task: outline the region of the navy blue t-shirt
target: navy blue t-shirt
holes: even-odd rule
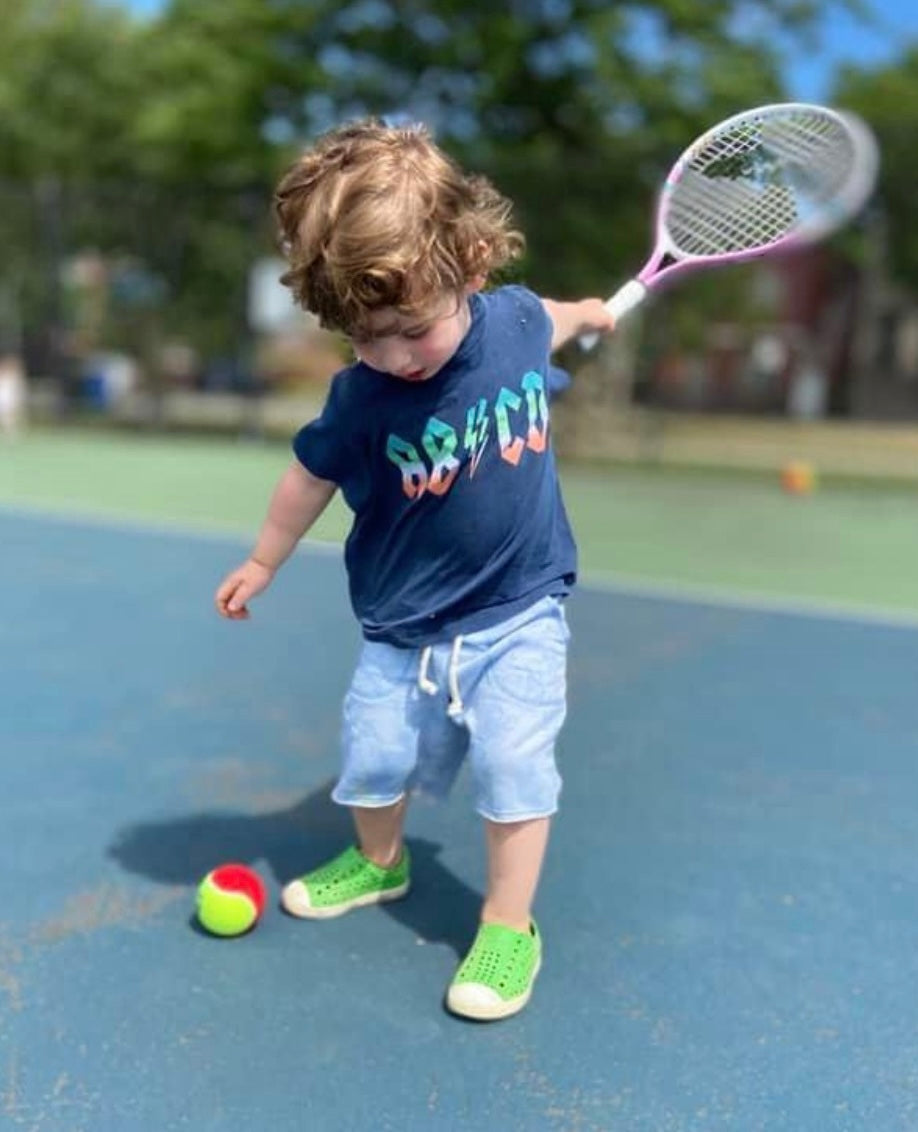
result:
[[[436,375],[422,382],[406,382],[358,362],[334,376],[322,415],[299,431],[293,442],[294,453],[312,475],[337,483],[355,516],[345,549],[351,601],[366,638],[416,648],[494,625],[546,595],[567,595],[576,578],[576,549],[561,496],[554,457],[549,444],[548,394],[565,375],[550,364],[551,322],[539,298],[523,287],[509,286],[471,297],[471,326],[454,356]]]

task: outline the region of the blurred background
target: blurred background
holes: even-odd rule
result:
[[[918,10],[904,0],[671,0],[615,4],[590,0],[354,0],[4,0],[4,32],[0,45],[0,416],[6,435],[76,426],[284,438],[320,405],[328,378],[347,356],[341,342],[294,309],[284,288],[269,209],[279,172],[317,133],[349,116],[368,114],[422,120],[464,165],[486,173],[514,200],[530,246],[517,276],[542,293],[560,298],[609,293],[644,262],[657,183],[687,142],[712,122],[751,105],[788,99],[823,101],[858,111],[876,130],[882,150],[881,184],[859,222],[829,244],[802,254],[702,276],[658,299],[594,354],[563,359],[578,376],[556,414],[556,442],[563,456],[575,459],[776,468],[793,456],[815,460],[822,472],[893,477],[918,473],[918,449],[907,426],[918,423],[918,214],[913,203],[914,138],[918,137]]]

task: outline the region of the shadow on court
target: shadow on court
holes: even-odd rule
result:
[[[254,815],[235,813],[196,814],[171,820],[136,824],[119,831],[107,853],[122,868],[163,885],[195,886],[217,862],[241,862],[260,869],[263,862],[278,887],[334,855],[353,840],[353,829],[347,811],[330,800],[329,794],[334,783],[331,779],[297,805],[283,811]],[[482,897],[439,863],[440,845],[424,838],[407,838],[412,857],[413,890],[404,900],[383,904],[380,908],[425,942],[446,944],[461,956],[467,947],[470,924],[476,919]]]

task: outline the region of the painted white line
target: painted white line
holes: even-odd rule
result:
[[[247,526],[203,520],[180,520],[149,518],[140,518],[135,514],[74,508],[70,509],[41,504],[24,506],[0,502],[0,517],[4,516],[86,528],[98,528],[140,535],[157,535],[248,546],[254,541],[258,525]],[[309,539],[300,547],[321,553],[341,554],[342,543]]]
[[[918,612],[856,603],[825,601],[815,598],[798,598],[758,591],[668,580],[651,580],[625,575],[587,572],[581,572],[580,587],[600,593],[675,603],[707,606],[756,613],[770,613],[788,616],[913,630],[918,628]],[[256,533],[256,524],[251,527],[183,520],[138,519],[136,515],[38,505],[14,505],[0,501],[0,515],[82,527],[101,528],[141,535],[158,535],[238,545],[243,548],[250,546]],[[298,546],[298,552],[341,556],[341,542],[307,539]]]
[[[795,617],[856,623],[906,629],[918,629],[918,611],[847,602],[822,600],[818,598],[786,596],[755,590],[746,590],[669,580],[651,580],[624,575],[602,575],[586,573],[581,576],[582,584],[591,589],[617,595],[686,604],[703,605],[749,612],[771,613]]]

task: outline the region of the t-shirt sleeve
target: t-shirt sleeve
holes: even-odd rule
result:
[[[550,400],[556,398],[570,387],[572,383],[572,379],[570,373],[566,370],[560,367],[550,364],[547,375],[547,392]]]
[[[509,300],[513,302],[519,319],[527,326],[527,332],[540,336],[544,343],[545,349],[550,353],[554,329],[549,315],[541,298],[526,287],[511,284],[503,289]],[[549,398],[553,399],[565,391],[571,384],[571,376],[567,371],[549,362],[546,374],[546,385]]]
[[[551,320],[540,297],[528,288],[521,285],[507,285],[501,289],[502,296],[513,305],[515,314],[526,327],[527,333],[539,335],[545,341],[546,347],[550,347],[553,330]]]
[[[293,439],[292,445],[295,456],[305,468],[315,476],[340,485],[354,465],[353,415],[347,413],[347,388],[343,373],[333,379],[325,404],[319,416],[299,430]]]

